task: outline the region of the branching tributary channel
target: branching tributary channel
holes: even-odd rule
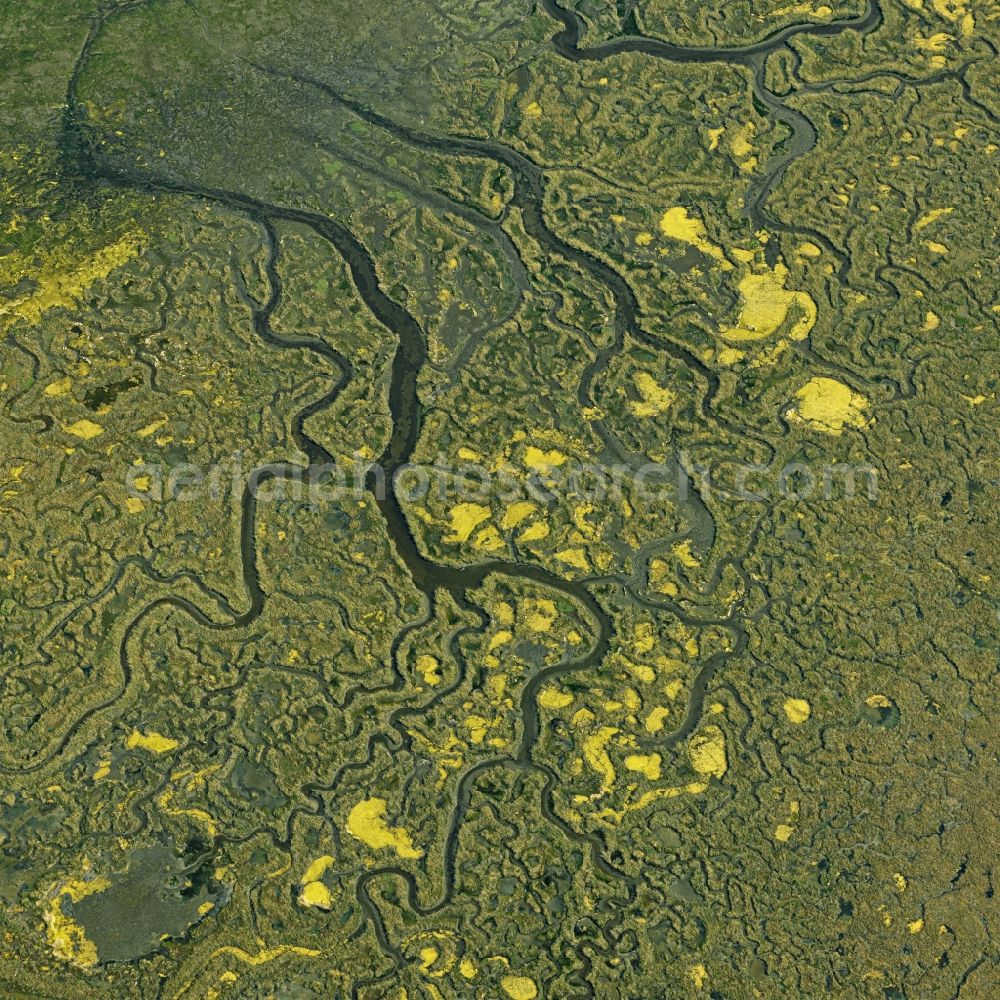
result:
[[[596,632],[593,644],[584,657],[543,668],[524,685],[520,701],[522,733],[516,755],[480,762],[461,775],[447,831],[440,898],[421,906],[413,874],[392,865],[365,872],[357,882],[357,899],[372,921],[382,950],[399,965],[406,959],[387,936],[382,919],[366,888],[374,879],[394,875],[407,883],[409,906],[420,915],[438,910],[451,900],[459,832],[477,777],[495,767],[535,770],[546,778],[541,797],[542,814],[572,839],[589,845],[594,864],[604,875],[621,881],[631,898],[635,883],[605,861],[599,837],[579,834],[553,813],[551,798],[559,776],[531,759],[539,731],[537,695],[542,684],[563,673],[596,669],[611,648],[612,624],[585,581],[569,581],[537,565],[497,560],[457,568],[437,563],[420,552],[392,486],[398,474],[409,465],[419,438],[422,412],[416,381],[428,357],[425,336],[414,316],[383,292],[370,253],[345,226],[327,216],[107,161],[87,130],[76,92],[79,78],[97,37],[112,18],[142,6],[140,0],[132,0],[97,18],[83,46],[69,84],[62,139],[64,156],[76,176],[154,194],[174,194],[212,201],[249,217],[262,227],[269,245],[266,272],[270,288],[266,301],[257,304],[241,286],[258,337],[276,349],[309,350],[338,372],[330,389],[292,419],[293,439],[309,461],[306,469],[290,464],[273,464],[254,470],[243,492],[240,545],[249,609],[221,623],[184,598],[168,595],[146,606],[127,627],[120,648],[122,676],[120,692],[76,719],[52,753],[21,771],[36,770],[64,750],[86,719],[111,707],[132,681],[127,646],[137,627],[156,609],[169,605],[183,611],[204,627],[221,630],[245,626],[260,615],[267,599],[259,580],[256,553],[256,490],[266,480],[301,475],[335,460],[325,447],[305,430],[309,418],[333,405],[353,374],[350,360],[321,339],[279,336],[272,332],[269,319],[281,300],[277,223],[302,224],[327,242],[345,260],[358,293],[376,319],[397,338],[389,382],[390,438],[365,484],[379,508],[395,551],[430,606],[440,590],[486,625],[486,617],[468,597],[492,575],[527,581],[566,595],[588,615]],[[615,337],[586,367],[578,392],[580,405],[592,406],[591,385],[630,338],[660,352],[665,350],[695,373],[707,388],[699,404],[706,419],[718,386],[717,375],[684,345],[652,337],[639,326],[639,304],[627,282],[608,264],[555,236],[544,221],[544,169],[511,148],[485,140],[429,134],[390,120],[303,73],[264,69],[318,89],[362,119],[412,145],[446,154],[490,159],[506,166],[515,178],[513,202],[520,210],[526,232],[549,252],[576,264],[610,292],[615,304]],[[765,225],[764,202],[792,159],[813,146],[816,135],[806,118],[763,89],[763,60],[797,35],[871,31],[882,21],[877,0],[871,0],[864,16],[839,22],[790,26],[757,43],[739,48],[683,47],[644,37],[624,37],[582,50],[578,44],[585,28],[580,15],[543,0],[542,7],[563,26],[551,39],[558,54],[574,61],[607,59],[628,51],[681,63],[728,62],[752,67],[754,92],[794,133],[787,152],[773,160],[747,195],[746,210],[757,226]],[[691,734],[699,720],[707,684],[725,660],[744,649],[745,633],[734,615],[719,622],[733,633],[733,648],[704,662],[694,680],[687,712],[681,726],[656,742],[667,750]],[[596,430],[606,448],[621,453],[614,434],[598,422]],[[692,518],[710,517],[694,496]],[[666,602],[662,606],[688,622],[684,610]],[[591,993],[585,977],[576,976],[586,993]],[[404,682],[393,662],[397,688]],[[311,793],[331,787],[310,783]]]

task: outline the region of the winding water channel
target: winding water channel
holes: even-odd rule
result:
[[[137,612],[120,642],[121,678],[119,691],[72,722],[51,752],[14,773],[35,772],[61,753],[90,718],[111,708],[133,680],[128,648],[131,639],[148,616],[167,606],[182,611],[203,627],[218,630],[244,627],[262,614],[267,598],[259,579],[256,548],[256,488],[267,480],[299,475],[334,462],[334,456],[305,430],[309,418],[333,406],[353,375],[351,360],[319,338],[279,336],[271,330],[270,319],[281,300],[279,223],[307,226],[345,261],[358,294],[377,321],[397,339],[387,393],[392,432],[378,461],[389,484],[411,462],[421,431],[422,408],[416,381],[427,360],[427,338],[413,315],[383,292],[370,252],[343,224],[324,215],[104,160],[87,130],[76,90],[81,73],[103,28],[113,19],[141,6],[140,0],[118,6],[96,21],[82,48],[68,87],[62,142],[64,154],[76,173],[91,182],[110,184],[153,195],[178,195],[215,202],[256,222],[266,235],[269,294],[260,304],[239,288],[258,337],[276,350],[307,350],[319,357],[332,373],[328,390],[293,416],[292,436],[308,463],[306,469],[290,464],[272,464],[254,470],[241,496],[240,549],[248,609],[237,615],[220,602],[218,618],[181,596],[163,596]],[[409,906],[418,914],[429,914],[450,902],[461,826],[477,779],[490,768],[531,769],[544,778],[540,810],[567,836],[588,846],[597,869],[632,894],[636,886],[605,859],[601,839],[574,831],[554,813],[551,799],[559,776],[531,759],[539,733],[537,695],[541,686],[560,674],[597,669],[612,646],[612,623],[589,581],[570,581],[535,564],[494,560],[458,567],[440,564],[421,553],[393,488],[379,489],[380,478],[372,472],[364,483],[377,504],[394,550],[430,608],[440,591],[487,624],[470,595],[491,576],[525,581],[569,597],[591,622],[595,640],[583,656],[541,669],[524,684],[520,699],[521,735],[516,753],[481,762],[461,774],[448,825],[440,895],[432,903],[421,903],[412,874],[397,866],[377,867],[357,879],[357,900],[371,920],[381,948],[398,966],[406,959],[390,940],[367,886],[388,875],[406,882]],[[544,219],[545,171],[528,157],[499,143],[472,138],[434,134],[394,121],[315,78],[262,66],[266,72],[291,78],[322,93],[364,121],[417,148],[444,155],[487,159],[505,166],[515,179],[512,202],[520,211],[525,230],[547,253],[573,263],[608,291],[614,303],[614,338],[587,365],[578,389],[579,405],[591,407],[593,382],[630,341],[667,354],[693,372],[704,389],[699,404],[703,418],[720,422],[711,404],[719,388],[718,376],[683,344],[651,336],[640,325],[640,305],[626,280],[608,264],[554,235]],[[573,61],[610,59],[629,51],[677,63],[725,62],[749,67],[751,87],[774,117],[793,132],[784,152],[769,162],[749,190],[745,209],[756,227],[775,226],[766,213],[766,199],[791,162],[814,146],[817,134],[805,116],[789,108],[764,86],[764,61],[796,36],[875,31],[883,17],[877,0],[871,0],[861,17],[829,23],[792,25],[752,45],[736,48],[682,47],[647,37],[623,37],[588,48],[579,47],[586,26],[579,15],[551,0],[541,0],[542,8],[562,26],[550,40],[558,55]],[[685,717],[677,728],[656,740],[656,749],[668,751],[693,732],[701,718],[706,689],[726,660],[743,652],[747,637],[736,612],[714,623],[731,632],[731,650],[707,658],[694,678]],[[687,520],[712,538],[711,516],[695,493],[688,501]],[[607,452],[630,461],[611,429],[596,420],[594,428]],[[407,739],[399,714],[382,740],[390,746]],[[667,600],[659,605],[690,625],[705,625]],[[333,787],[335,782],[308,784],[312,796]],[[367,747],[370,760],[378,737]]]

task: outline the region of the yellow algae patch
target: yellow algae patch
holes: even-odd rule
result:
[[[949,252],[947,246],[939,242],[927,240],[924,240],[924,244],[929,251],[935,254],[941,255],[945,255]]]
[[[839,381],[825,377],[815,377],[795,393],[799,405],[787,414],[791,420],[798,420],[826,433],[840,434],[844,426],[863,427],[867,424],[863,411],[868,405],[867,398],[855,392]]]
[[[572,694],[557,690],[559,689],[548,687],[539,692],[538,699],[538,704],[542,707],[551,710],[558,710],[569,706],[573,702],[574,698]]]
[[[924,331],[930,332],[936,329],[940,326],[940,317],[932,311],[928,310],[925,316]]]
[[[726,130],[724,125],[716,128],[706,129],[709,140],[709,151],[715,151],[718,147],[720,139]]]
[[[302,885],[298,899],[299,905],[329,910],[332,906],[332,899],[329,889],[320,880],[327,870],[334,862],[334,857],[326,855],[318,858],[311,863],[304,874],[302,880]]]
[[[97,437],[104,433],[104,428],[100,425],[87,419],[82,419],[64,427],[65,432],[86,440],[89,440]]]
[[[911,922],[907,923],[907,929],[910,934],[918,934],[923,930],[924,924],[924,919],[919,918]]]
[[[491,637],[488,647],[489,651],[491,652],[508,643],[512,640],[513,635],[509,630],[501,629]]]
[[[441,978],[449,972],[456,964],[457,956],[452,952],[455,936],[453,932],[444,929],[438,930],[417,931],[404,938],[403,944],[407,946],[416,941],[427,941],[425,945],[419,949],[418,954],[421,960],[421,971],[428,976],[435,978]],[[442,957],[442,946],[447,947],[447,953]],[[434,969],[435,963],[439,966]]]
[[[641,654],[650,652],[654,649],[656,641],[652,626],[649,622],[641,622],[635,626],[635,637],[633,641],[633,647],[636,652]]]
[[[729,141],[730,149],[735,156],[742,159],[752,154],[753,148],[750,139],[755,129],[753,122],[748,122],[747,124],[734,131]]]
[[[548,631],[557,618],[558,614],[555,604],[552,600],[543,598],[536,599],[530,597],[524,601],[525,609],[525,624],[531,630],[537,632]]]
[[[301,889],[298,898],[299,905],[327,910],[332,909],[332,899],[330,891],[325,884],[320,881],[312,881],[304,884]]]
[[[464,543],[469,539],[473,531],[481,524],[490,518],[491,514],[490,509],[479,504],[469,502],[458,504],[449,511],[451,535],[446,537],[445,541],[451,543]]]
[[[525,107],[524,112],[525,116],[530,117],[537,118],[542,116],[542,108],[537,102],[532,101]]]
[[[417,859],[424,856],[424,852],[413,846],[408,832],[402,827],[389,827],[385,818],[388,803],[382,798],[373,798],[360,801],[351,809],[347,821],[347,832],[373,849],[393,848],[399,857],[406,859]]]
[[[653,753],[648,755],[627,755],[624,761],[625,767],[629,770],[643,774],[648,779],[652,781],[658,780],[661,774],[661,767],[662,759],[659,753]]]
[[[36,278],[37,286],[32,293],[0,306],[0,316],[11,316],[20,318],[33,325],[37,324],[45,312],[58,307],[67,308],[73,306],[90,286],[102,279],[137,255],[139,251],[139,238],[137,234],[131,234],[97,252],[89,260],[70,271],[43,270]]]
[[[776,828],[774,834],[775,839],[783,843],[789,841],[794,832],[794,827],[786,824],[779,824]]]
[[[725,739],[723,732],[718,726],[709,725],[700,733],[691,737],[688,746],[689,757],[694,770],[703,775],[711,775],[720,778],[725,774],[728,768]]]
[[[661,386],[646,372],[634,373],[633,382],[641,397],[641,401],[632,401],[628,404],[633,414],[642,418],[656,416],[667,412],[676,398],[676,394],[669,389]]]
[[[171,805],[173,792],[168,790],[163,793],[157,801],[162,810],[169,816],[183,816],[188,817],[202,824],[210,835],[214,837],[218,834],[218,825],[211,815],[204,810],[196,808],[176,808]]]
[[[822,252],[820,247],[813,243],[809,242],[803,242],[797,249],[797,254],[802,257],[815,258],[820,256]]]
[[[143,734],[138,729],[134,729],[126,741],[126,749],[133,749],[137,747],[159,754],[172,751],[179,746],[179,742],[154,731]]]
[[[637,245],[645,247],[651,244],[654,238],[652,234],[648,232],[640,232],[635,237],[635,242]]]
[[[417,742],[419,746],[437,761],[438,767],[438,780],[436,784],[436,789],[441,789],[447,780],[449,769],[456,769],[462,766],[463,760],[461,754],[456,751],[465,747],[453,732],[448,734],[443,742],[436,744],[414,730],[408,730],[408,734]]]
[[[642,683],[647,684],[652,683],[656,678],[656,673],[653,668],[643,664],[634,663],[622,657],[626,667],[633,676]]]
[[[947,207],[930,210],[918,219],[914,226],[914,231],[920,231],[942,217],[953,212],[953,208]]]
[[[811,3],[804,2],[777,9],[770,12],[771,17],[783,16],[791,13],[812,15],[823,18],[831,16],[833,12],[829,6],[824,5],[814,8]]]
[[[768,268],[761,273],[748,273],[740,281],[738,287],[742,302],[738,326],[720,328],[721,336],[740,343],[761,340],[775,334],[785,322],[793,307],[800,315],[788,332],[789,338],[796,341],[804,339],[815,325],[818,313],[815,302],[809,293],[799,290],[790,290],[785,287],[789,269],[779,261],[773,269]]]
[[[696,989],[702,989],[708,977],[706,967],[700,963],[693,966],[688,969],[688,976],[692,981]]]
[[[510,626],[514,624],[514,611],[510,604],[504,602],[500,602],[491,609],[495,618],[501,625]]]
[[[938,15],[950,20],[955,21],[966,15],[966,4],[958,0],[932,0],[932,6]]]
[[[708,240],[705,225],[700,219],[689,216],[686,208],[677,206],[667,210],[660,219],[660,230],[666,236],[679,242],[689,244],[708,256],[717,260],[725,270],[732,267],[720,248]]]
[[[692,541],[688,539],[676,544],[672,548],[673,555],[687,568],[696,568],[701,564],[692,552]]]
[[[302,881],[306,883],[319,880],[333,863],[335,859],[331,856],[327,855],[318,858],[311,863],[304,873]]]
[[[612,737],[618,734],[620,730],[614,727],[602,726],[594,733],[586,738],[584,742],[584,757],[587,763],[602,779],[602,794],[610,790],[614,785],[617,775],[606,749]]]
[[[145,426],[137,431],[136,434],[139,438],[145,438],[150,436],[158,430],[167,425],[168,421],[165,417]]]
[[[53,397],[64,395],[70,392],[72,385],[72,380],[67,376],[49,384],[42,390],[46,396]]]
[[[482,551],[491,552],[495,551],[506,546],[506,542],[502,539],[496,527],[491,524],[478,533],[473,540],[474,547]]]
[[[557,560],[585,572],[591,568],[587,555],[584,549],[580,548],[569,548],[553,554]]]
[[[596,509],[593,504],[587,502],[575,506],[572,515],[574,523],[581,533],[593,537],[595,533],[594,526],[589,522],[588,518]]]
[[[650,587],[659,593],[669,596],[677,596],[679,589],[676,583],[672,579],[672,568],[669,563],[662,559],[654,558],[649,564],[649,581]]]
[[[465,978],[470,979],[475,978],[478,972],[477,968],[473,961],[470,958],[466,957],[461,960],[459,967],[460,974]]]
[[[654,734],[663,730],[665,726],[665,720],[669,716],[670,712],[669,708],[659,706],[652,709],[645,722],[645,728],[650,734]]]
[[[664,691],[671,700],[674,700],[684,688],[684,681],[679,679],[675,679],[666,683],[664,687]]]
[[[64,897],[73,903],[110,887],[111,883],[107,878],[98,877],[88,881],[70,880],[56,890],[43,914],[47,929],[47,939],[56,957],[83,968],[92,968],[98,961],[96,946],[86,936],[84,928],[63,911]]]
[[[567,460],[567,456],[556,449],[546,451],[533,446],[525,447],[523,462],[527,467],[541,472],[549,471],[553,468],[563,465]]]
[[[270,949],[264,949],[253,955],[236,946],[223,946],[211,954],[212,959],[221,955],[229,955],[246,964],[253,966],[257,966],[268,963],[289,954],[305,957],[317,957],[321,954],[319,950],[289,945],[281,945]]]
[[[511,1000],[534,1000],[538,995],[538,990],[534,981],[528,977],[511,975],[506,975],[501,980],[501,987]]]
[[[435,657],[428,654],[422,654],[417,657],[416,664],[416,668],[421,675],[425,683],[431,686],[436,686],[441,682],[442,678],[439,671],[440,663]]]
[[[923,37],[918,35],[914,37],[914,44],[916,48],[923,51],[933,53],[943,52],[952,38],[950,34],[943,32],[938,32],[928,37]]]
[[[550,532],[550,528],[545,522],[539,521],[529,526],[522,532],[518,538],[519,541],[524,542],[538,541],[547,537]]]
[[[617,823],[629,812],[639,811],[656,802],[673,799],[685,795],[695,795],[704,793],[709,786],[704,782],[691,782],[686,785],[654,789],[643,794],[633,803],[627,804],[620,810],[605,808],[596,814],[597,818],[606,822]]]
[[[537,508],[536,504],[530,501],[520,501],[512,504],[507,508],[501,520],[501,528],[506,530],[515,527],[522,522],[533,513]]]
[[[469,731],[471,741],[475,744],[481,744],[484,740],[490,727],[490,721],[479,715],[470,715],[464,721],[465,726]]]
[[[783,705],[784,712],[789,721],[795,724],[801,724],[807,721],[811,714],[811,707],[809,702],[803,699],[797,698],[787,698]]]

